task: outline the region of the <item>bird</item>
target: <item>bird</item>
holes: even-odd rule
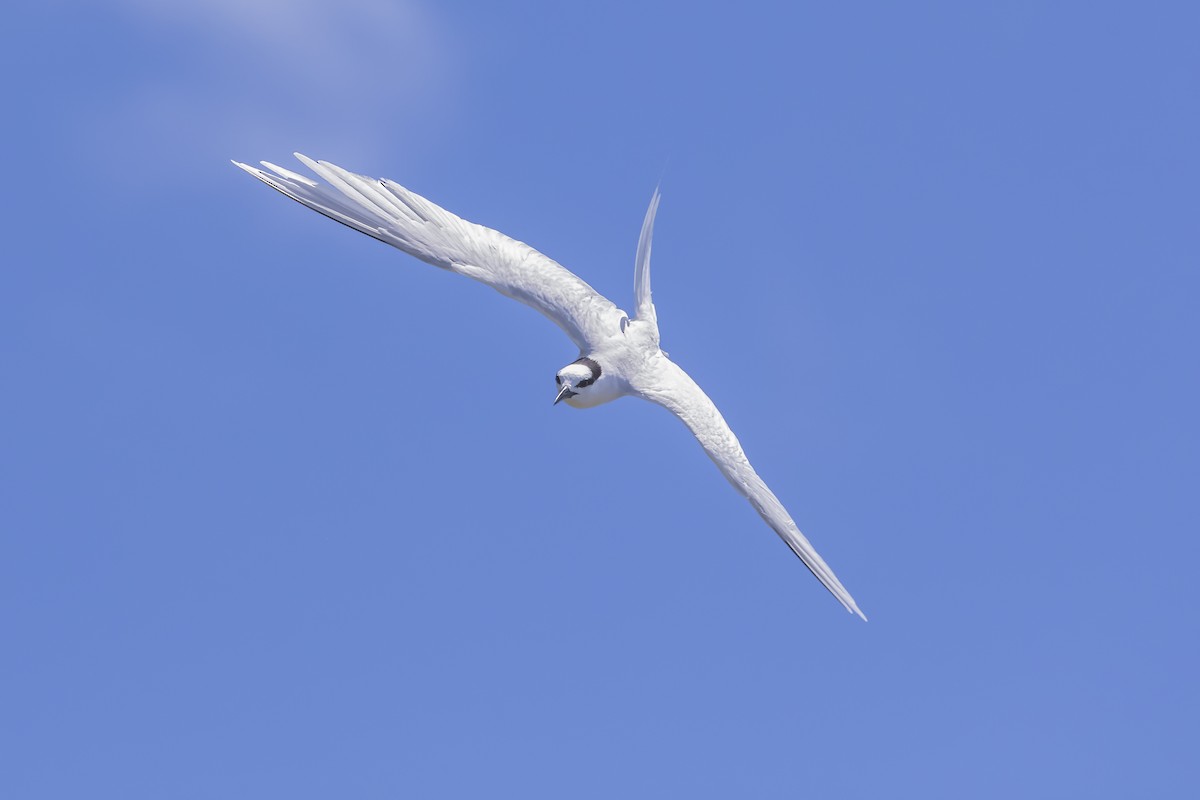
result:
[[[538,311],[555,323],[579,349],[580,357],[556,372],[554,401],[579,409],[592,408],[626,396],[641,398],[666,408],[684,423],[725,478],[737,490],[846,610],[866,621],[865,614],[749,462],[737,438],[707,394],[661,349],[658,321],[651,294],[650,265],[653,228],[662,195],[656,187],[644,217],[636,252],[634,275],[634,312],[631,316],[570,271],[532,247],[492,229],[465,220],[391,180],[372,178],[296,153],[295,157],[325,183],[263,160],[261,169],[235,160],[231,162],[274,189],[321,214],[439,268],[476,280]]]

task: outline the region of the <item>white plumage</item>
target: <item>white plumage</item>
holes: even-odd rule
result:
[[[466,221],[393,182],[365,177],[296,153],[297,157],[330,186],[264,161],[267,171],[238,162],[233,163],[282,193],[327,216],[438,267],[470,277],[532,307],[556,323],[580,349],[581,359],[558,372],[558,399],[578,408],[587,408],[630,394],[666,407],[686,424],[720,471],[846,609],[866,619],[847,590],[801,532],[777,498],[752,468],[733,432],[701,388],[659,348],[659,333],[650,287],[650,260],[653,226],[661,195],[656,190],[646,214],[638,244],[635,268],[635,316],[631,318],[577,276],[541,253],[492,229]]]

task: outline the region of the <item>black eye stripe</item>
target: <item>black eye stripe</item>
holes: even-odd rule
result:
[[[556,384],[561,385],[561,376],[557,375],[555,377]]]
[[[591,377],[581,381],[576,385],[581,388],[586,387],[592,384],[601,376],[602,372],[600,365],[595,361],[587,357],[583,357],[572,363],[581,363],[588,367],[591,373]]]

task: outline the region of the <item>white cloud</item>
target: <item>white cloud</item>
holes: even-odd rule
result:
[[[183,0],[116,0],[115,5],[144,41],[163,51],[162,63],[149,64],[134,79],[119,86],[99,124],[99,146],[109,150],[136,149],[135,157],[169,158],[175,167],[186,170],[191,163],[207,172],[216,159],[281,159],[296,148],[351,164],[378,161],[384,150],[408,150],[437,133],[429,127],[442,117],[453,79],[435,21],[414,0]]]

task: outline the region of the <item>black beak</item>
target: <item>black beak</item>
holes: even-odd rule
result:
[[[577,393],[571,390],[570,385],[562,385],[555,399],[553,404],[556,405],[563,399],[575,396]]]

